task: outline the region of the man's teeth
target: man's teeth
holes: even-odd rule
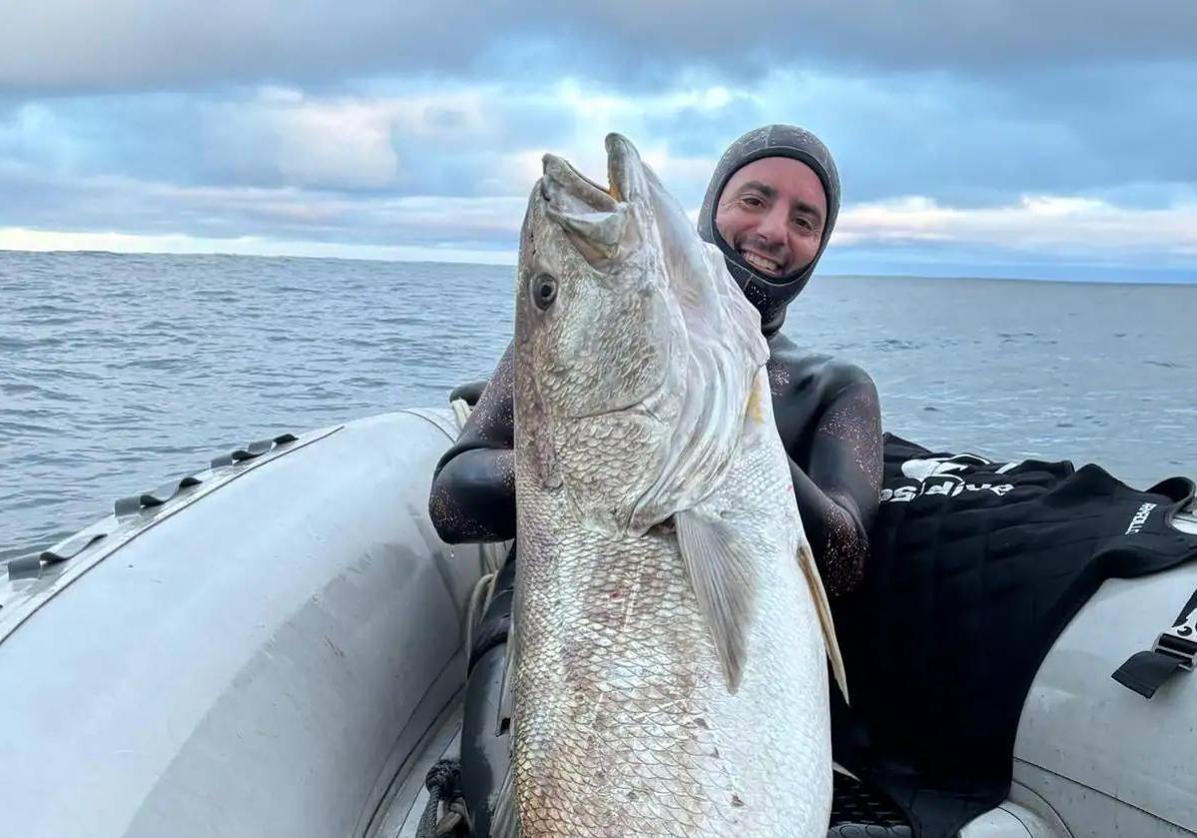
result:
[[[775,272],[780,268],[779,264],[756,254],[749,252],[744,252],[743,254],[746,261],[753,266],[766,271]]]

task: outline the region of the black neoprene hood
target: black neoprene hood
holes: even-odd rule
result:
[[[832,154],[819,139],[804,129],[792,125],[774,124],[750,131],[732,143],[719,162],[710,180],[699,216],[699,234],[705,240],[715,244],[723,251],[729,269],[749,300],[761,312],[762,330],[766,335],[776,332],[784,322],[786,307],[806,286],[826,246],[837,219],[840,200],[840,181]],[[766,157],[784,157],[798,160],[811,168],[822,182],[826,199],[827,213],[819,248],[811,262],[795,274],[784,278],[769,278],[752,267],[716,230],[715,221],[718,199],[727,183],[736,172],[747,164]]]

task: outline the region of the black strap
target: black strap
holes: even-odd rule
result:
[[[1160,635],[1152,649],[1133,654],[1111,675],[1117,682],[1148,699],[1170,678],[1179,670],[1192,670],[1197,659],[1197,604],[1197,591],[1195,591],[1183,608],[1171,628]]]
[[[1111,675],[1117,682],[1148,699],[1152,697],[1158,688],[1182,667],[1182,660],[1177,657],[1153,651],[1144,651],[1133,654]]]

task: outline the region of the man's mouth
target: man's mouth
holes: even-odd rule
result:
[[[773,275],[780,275],[782,266],[778,262],[748,250],[742,250],[741,253],[747,263],[753,267],[763,272]]]

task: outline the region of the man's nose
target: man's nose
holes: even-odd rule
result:
[[[764,217],[758,227],[757,233],[770,245],[775,246],[783,244],[786,240],[788,219],[783,207],[774,206]]]

